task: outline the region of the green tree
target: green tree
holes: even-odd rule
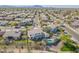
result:
[[[64,42],[68,42],[71,41],[71,40],[69,35],[61,34],[60,37],[60,39],[64,41]]]
[[[61,40],[65,43],[70,43],[68,44],[76,45],[76,43],[72,40],[70,35],[66,34],[61,34],[60,36],[60,40]]]

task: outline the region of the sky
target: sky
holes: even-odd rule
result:
[[[79,8],[79,5],[42,5],[45,7],[51,7],[62,8]]]
[[[71,7],[75,8],[79,8],[79,0],[0,0],[0,5],[43,5],[45,7],[51,7],[64,8],[69,8]],[[57,6],[56,7],[56,5],[57,5]],[[63,5],[65,6],[62,6]],[[71,6],[72,5],[74,6]],[[75,7],[75,5],[76,5],[76,6]]]
[[[76,5],[79,5],[79,0],[0,0],[0,5],[74,5],[72,4]]]

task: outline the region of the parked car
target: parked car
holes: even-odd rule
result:
[[[60,40],[56,39],[55,39],[48,39],[45,41],[48,46],[56,45],[55,46],[59,43]]]

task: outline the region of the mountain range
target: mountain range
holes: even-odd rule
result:
[[[79,5],[0,5],[0,8],[51,8],[49,7],[54,8],[79,8]]]
[[[42,8],[44,6],[38,5],[0,5],[0,8]]]

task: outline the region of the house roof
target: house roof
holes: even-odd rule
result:
[[[44,32],[40,29],[42,28],[38,28],[36,27],[28,31],[28,35],[30,36],[31,35],[35,35],[33,34]]]
[[[13,36],[14,37],[19,37],[21,34],[21,32],[9,31],[8,31],[4,33],[3,37]]]
[[[45,32],[43,32],[45,35],[45,37],[49,37],[49,34]]]
[[[0,21],[0,25],[4,25],[8,23],[8,21]]]
[[[33,20],[30,18],[28,18],[21,21],[22,22],[27,22]]]
[[[75,25],[73,26],[79,25],[79,20],[77,20],[73,22],[72,25]]]
[[[4,31],[0,31],[0,35],[3,35],[5,32]]]
[[[18,19],[20,21],[24,19],[22,18],[15,18],[16,22]]]

